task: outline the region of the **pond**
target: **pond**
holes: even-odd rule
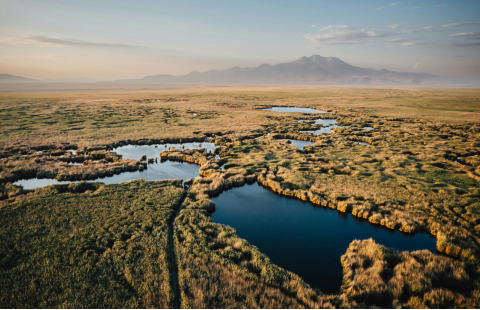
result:
[[[303,150],[304,148],[304,146],[309,145],[313,145],[314,143],[315,142],[308,141],[294,140],[290,140],[292,144],[293,145],[297,147],[298,148]]]
[[[336,119],[316,119],[315,121],[314,119],[314,124],[320,124],[324,126],[329,126],[334,125],[338,122],[337,121]],[[302,119],[303,120],[298,120],[298,122],[303,122],[308,121],[310,120],[306,120]]]
[[[169,161],[161,162],[158,159],[158,163],[148,164],[148,168],[144,171],[124,172],[120,174],[112,176],[88,181],[99,181],[107,184],[111,184],[130,181],[136,179],[144,179],[148,181],[153,181],[171,179],[187,179],[199,177],[199,172],[200,166],[195,164]],[[124,159],[135,159],[139,160],[144,154],[148,157],[159,158],[159,153],[171,147],[181,148],[181,144],[167,144],[167,148],[165,145],[159,145],[156,147],[152,145],[136,146],[131,145],[123,146],[113,150],[122,155]],[[26,189],[33,189],[49,185],[70,183],[72,181],[59,181],[55,179],[42,179],[34,178],[32,179],[20,180],[13,183],[16,185],[21,185]],[[215,148],[214,143],[200,143],[184,143],[185,148],[193,149],[194,148],[206,148],[207,152],[211,151]]]
[[[320,124],[325,126],[321,128],[316,130],[306,131],[299,131],[302,132],[309,132],[314,134],[315,135],[323,133],[327,133],[334,132],[332,128],[341,128],[342,126],[335,125],[337,124],[337,120],[335,119],[316,119],[314,124]],[[299,120],[299,122],[302,122],[306,120],[304,120]]]
[[[284,112],[288,112],[307,113],[330,113],[332,112],[328,112],[314,109],[309,108],[289,107],[273,107],[269,109],[262,109],[267,111]]]
[[[257,247],[271,259],[273,263],[302,277],[306,282],[328,294],[338,293],[343,277],[340,258],[354,239],[361,239],[372,238],[378,243],[394,249],[411,251],[416,250],[427,249],[436,254],[436,240],[427,234],[420,234],[410,235],[388,229],[381,226],[371,224],[367,221],[338,211],[320,207],[295,199],[278,195],[256,184],[231,189],[212,199],[216,206],[216,210],[212,215],[212,222],[228,225],[236,229],[238,235]]]

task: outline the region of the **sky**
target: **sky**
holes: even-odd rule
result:
[[[398,71],[421,72],[480,80],[480,0],[407,0],[403,1],[367,0],[362,1],[332,0],[262,0],[223,1],[203,0],[177,0],[173,1],[151,0],[126,1],[122,0],[0,0],[0,72],[40,79],[78,78],[83,77],[101,80],[140,78],[147,75],[164,74],[183,75],[195,70],[200,72],[212,69],[224,69],[235,66],[252,67],[265,63],[274,64],[293,61],[303,56],[319,55],[337,57],[350,64],[357,66]]]

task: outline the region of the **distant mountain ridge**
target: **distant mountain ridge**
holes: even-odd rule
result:
[[[384,69],[378,70],[353,66],[335,57],[323,57],[316,54],[309,57],[304,56],[294,61],[275,65],[263,64],[257,67],[249,68],[234,67],[223,70],[211,70],[203,72],[193,71],[186,75],[177,76],[165,74],[146,76],[140,79],[125,79],[106,82],[101,82],[86,78],[49,80],[37,80],[5,74],[0,74],[0,83],[88,83],[92,82],[105,83],[159,84],[166,83],[214,83],[271,84],[329,84],[352,85],[421,85],[444,86],[480,86],[453,77],[439,76],[423,73],[397,72]]]
[[[0,74],[0,83],[19,83],[32,82],[36,81],[36,80],[23,77],[19,76],[16,76],[8,74]]]
[[[257,67],[249,68],[234,67],[223,70],[211,70],[204,72],[193,71],[187,75],[177,76],[166,74],[146,76],[140,79],[132,79],[112,81],[118,83],[234,83],[257,84],[344,84],[349,85],[353,84],[396,85],[470,85],[454,77],[439,76],[423,73],[396,72],[385,69],[379,70],[357,67],[349,64],[335,57],[323,57],[315,54],[310,57],[305,56],[295,61],[275,65],[263,64]]]
[[[74,78],[54,79],[42,79],[44,80],[25,78],[26,77],[17,76],[9,74],[0,74],[0,83],[87,83],[98,82],[98,80],[87,78]]]

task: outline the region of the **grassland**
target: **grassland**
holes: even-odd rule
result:
[[[479,94],[478,89],[438,88],[400,88],[321,86],[252,87],[233,86],[217,87],[189,87],[174,89],[156,89],[151,85],[147,87],[122,85],[109,89],[48,92],[4,93],[0,95],[0,121],[3,125],[0,129],[0,146],[42,145],[61,142],[85,145],[105,144],[127,139],[182,137],[192,136],[193,132],[226,132],[234,130],[238,133],[262,128],[262,126],[274,123],[269,112],[260,113],[252,108],[264,105],[312,106],[322,109],[332,109],[346,112],[351,111],[372,116],[407,117],[453,123],[477,122],[480,117],[478,102]],[[94,101],[114,99],[110,101]]]
[[[24,201],[6,206],[0,210],[0,304],[2,308],[161,308],[173,307],[174,296],[171,284],[171,271],[170,248],[168,242],[168,226],[180,204],[184,194],[180,183],[171,181],[155,182],[134,181],[118,185],[105,185],[101,183],[82,183],[52,186],[29,193]]]
[[[219,160],[202,151],[172,150],[159,154],[162,159],[199,163],[202,177],[194,180],[173,226],[174,245],[180,305],[185,308],[242,307],[267,308],[355,307],[479,307],[480,212],[480,92],[476,89],[387,88],[377,87],[229,87],[189,87],[170,89],[117,89],[68,92],[9,93],[0,96],[0,121],[9,125],[0,127],[0,197],[5,226],[1,236],[10,241],[13,230],[23,227],[56,227],[51,234],[105,237],[102,224],[90,224],[77,209],[93,212],[86,205],[101,206],[111,199],[116,207],[103,215],[115,219],[119,214],[109,214],[118,208],[123,212],[132,201],[161,187],[163,191],[150,206],[156,215],[165,219],[154,225],[163,233],[139,251],[153,247],[162,270],[148,273],[162,293],[150,293],[150,280],[142,277],[143,268],[138,268],[130,295],[106,293],[110,284],[99,284],[99,290],[111,298],[103,304],[83,296],[75,304],[76,290],[56,289],[61,299],[49,303],[47,295],[30,282],[41,275],[38,267],[11,289],[19,291],[27,286],[39,296],[35,304],[44,307],[70,306],[121,307],[173,306],[170,283],[172,262],[165,257],[169,251],[167,223],[173,219],[183,193],[162,183],[132,183],[89,188],[86,193],[72,193],[67,190],[26,191],[9,183],[23,177],[54,177],[60,180],[81,180],[146,168],[143,162],[119,158],[111,149],[119,145],[213,140],[218,146]],[[369,241],[353,241],[343,258],[344,284],[338,295],[326,296],[305,284],[298,276],[274,265],[257,249],[238,237],[231,228],[212,223],[208,214],[215,211],[207,197],[254,180],[282,195],[292,196],[363,218],[375,224],[409,233],[427,232],[437,237],[437,249],[450,257],[423,252],[398,253]],[[72,207],[61,218],[81,223],[89,230],[61,230],[63,223],[44,216],[39,206],[63,206],[59,197],[68,198]],[[302,131],[319,129],[312,121],[298,123],[299,119],[313,120],[319,118],[336,118],[342,127],[329,134],[313,135]],[[330,114],[306,115],[265,111],[260,109],[277,105],[309,107],[334,112]],[[16,279],[20,271],[9,265],[14,245],[7,240],[1,257],[8,267],[2,281]],[[315,144],[299,151],[287,139],[309,140]],[[120,253],[111,260],[124,266],[133,264],[131,258]],[[118,267],[98,258],[98,263],[88,263],[99,270]],[[35,243],[27,257],[46,257],[53,254],[37,250]],[[23,218],[25,224],[14,226],[21,211],[42,216]],[[73,283],[66,275],[65,281],[78,289],[77,283],[90,283],[91,278]],[[24,298],[11,307],[34,305]],[[57,244],[43,235],[37,244]],[[65,274],[76,274],[79,264],[72,264]],[[64,247],[59,243],[52,248],[62,254]],[[71,166],[68,162],[84,162],[79,166]],[[69,149],[77,150],[76,155],[66,154]],[[113,286],[124,285],[112,279]],[[148,257],[145,266],[153,263]]]

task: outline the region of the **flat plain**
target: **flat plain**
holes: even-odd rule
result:
[[[480,304],[480,104],[480,90],[476,88],[360,87],[327,86],[175,85],[158,87],[154,85],[52,86],[47,91],[15,92],[15,86],[8,86],[0,96],[0,236],[0,305],[7,307],[101,307],[264,308],[441,307],[479,308]],[[233,228],[211,222],[210,215],[216,210],[209,198],[231,188],[255,181],[281,195],[293,197],[364,219],[375,225],[409,234],[428,233],[436,238],[437,254],[428,251],[398,252],[369,240],[353,240],[345,254],[337,259],[343,267],[343,284],[336,295],[327,295],[306,283],[297,275],[274,264],[257,248],[238,236]],[[12,182],[30,178],[53,178],[72,181],[91,180],[128,171],[148,169],[148,164],[140,159],[125,159],[111,150],[122,145],[152,145],[206,141],[215,143],[218,157],[204,151],[174,148],[159,153],[158,159],[196,163],[202,177],[186,181],[189,191],[183,191],[178,181],[147,182],[135,181],[120,184],[80,183],[27,190]],[[274,106],[295,106],[330,112],[313,114],[265,111]],[[334,118],[339,122],[332,132],[316,135],[309,132],[322,128],[315,120]],[[312,141],[312,145],[297,149],[290,140]],[[57,270],[64,270],[62,284],[55,281]]]

